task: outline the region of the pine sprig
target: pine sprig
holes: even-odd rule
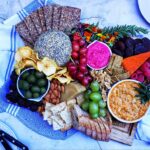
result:
[[[145,34],[148,34],[148,30],[144,28],[140,27],[138,27],[135,25],[116,25],[118,26],[110,27],[104,27],[102,31],[102,34],[115,34],[113,33],[118,32],[119,36],[118,34],[118,37],[121,38],[125,36],[138,36],[136,35],[141,33]]]

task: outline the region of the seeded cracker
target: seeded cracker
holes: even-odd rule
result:
[[[71,42],[69,38],[65,33],[61,32],[54,32],[48,31],[44,33],[38,38],[38,39],[35,43],[34,49],[38,52],[40,58],[46,56],[56,61],[58,65],[62,66],[66,64],[69,61],[72,49],[71,46]]]
[[[46,30],[51,30],[52,26],[52,17],[53,9],[52,5],[48,5],[43,7],[44,13],[46,24]]]
[[[33,40],[29,33],[29,31],[24,22],[22,22],[16,25],[16,31],[19,33],[20,37],[21,37],[26,41],[32,44],[33,44]]]
[[[34,41],[36,41],[38,36],[38,33],[33,22],[30,17],[31,16],[27,16],[24,20],[25,23],[29,31],[29,32],[31,35]]]
[[[66,7],[62,7],[62,10],[60,19],[60,23],[59,30],[64,31],[67,29],[68,30],[70,30],[75,27],[79,24],[80,18],[81,10],[77,8],[65,6]]]
[[[30,16],[35,26],[37,31],[38,31],[38,34],[41,34],[42,32],[42,28],[39,16],[38,17],[38,12],[37,11],[32,13],[31,14]]]
[[[39,9],[38,10],[38,14],[41,24],[43,33],[44,32],[46,31],[46,20],[45,19],[43,7]]]
[[[59,29],[60,24],[60,20],[61,14],[62,6],[57,5],[53,5],[53,19],[52,26],[52,30],[58,31]]]

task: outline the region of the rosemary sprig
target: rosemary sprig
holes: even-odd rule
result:
[[[116,25],[118,26],[110,27],[104,27],[102,30],[102,34],[115,34],[113,33],[118,32],[118,37],[121,38],[125,36],[138,36],[136,35],[141,33],[145,34],[148,34],[148,30],[144,28],[140,27],[138,27],[135,25]]]
[[[149,101],[150,101],[150,88],[147,86],[141,83],[140,82],[140,87],[139,88],[135,87],[135,89],[139,94],[135,96],[138,97],[140,99],[142,104],[144,104]]]

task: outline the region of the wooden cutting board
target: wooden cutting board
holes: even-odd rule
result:
[[[110,139],[123,143],[128,145],[132,145],[134,139],[134,135],[136,130],[137,125],[136,123],[134,124],[130,124],[122,123],[114,119],[113,120],[112,131],[110,135]]]

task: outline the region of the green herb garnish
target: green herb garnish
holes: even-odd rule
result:
[[[115,34],[113,33],[118,32],[118,37],[121,38],[125,36],[138,36],[136,35],[141,33],[145,34],[148,34],[148,30],[144,28],[140,27],[138,27],[135,25],[116,25],[118,26],[110,27],[104,27],[102,30],[102,34]]]
[[[142,104],[144,104],[149,101],[150,101],[150,87],[147,86],[142,83],[138,84],[141,86],[139,88],[135,87],[135,89],[139,94],[135,96],[138,97],[140,99]]]

